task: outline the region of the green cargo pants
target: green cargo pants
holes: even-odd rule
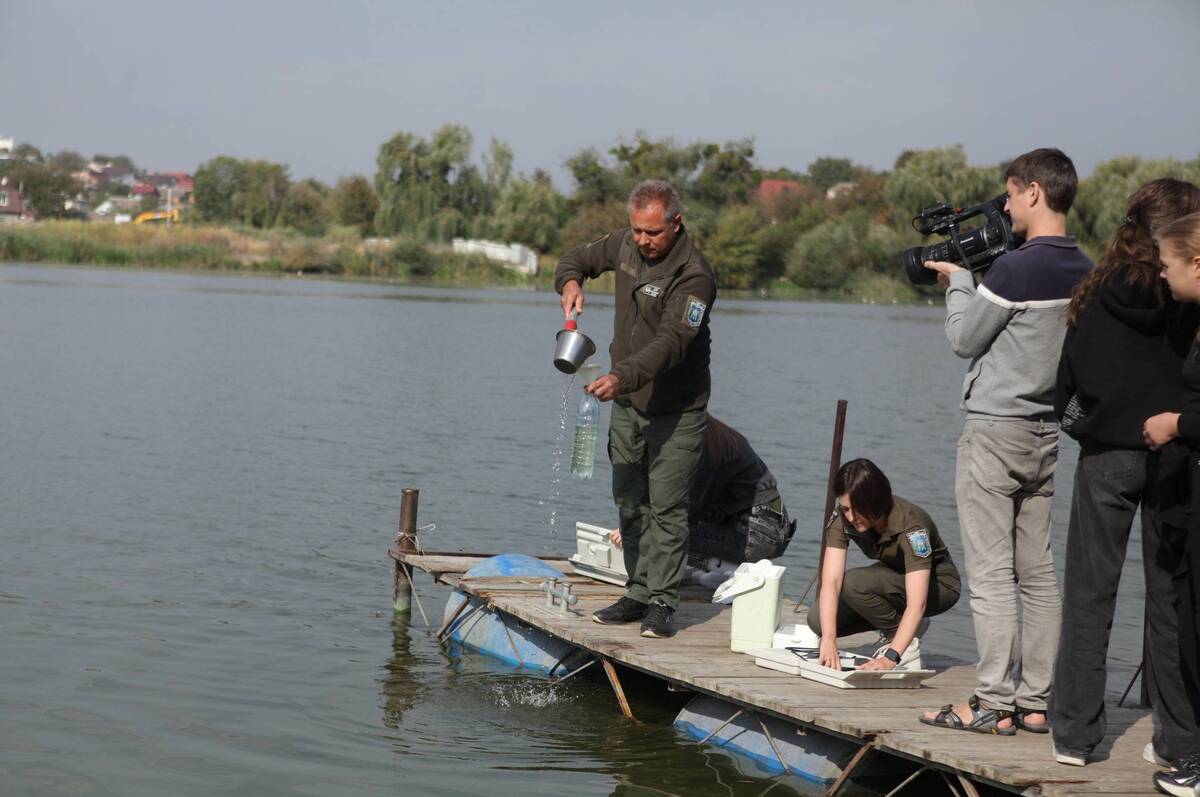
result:
[[[837,610],[837,634],[841,637],[866,631],[877,630],[891,634],[896,628],[907,605],[905,574],[879,563],[868,566],[848,569],[845,574]],[[939,563],[934,568],[930,581],[924,616],[931,617],[947,611],[957,603],[961,593],[960,576],[952,563]],[[819,595],[808,613],[808,626],[820,635]]]
[[[674,609],[678,603],[678,590],[685,576],[689,534],[688,519],[688,500],[690,485],[700,462],[708,413],[703,409],[674,414],[645,414],[625,403],[617,402],[612,409],[608,448],[613,474],[613,496],[619,512],[625,566],[628,574],[625,596],[643,603],[658,601]]]

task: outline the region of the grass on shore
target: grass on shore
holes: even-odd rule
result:
[[[219,271],[244,271],[287,274],[302,273],[442,285],[481,287],[523,287],[552,291],[555,257],[542,256],[538,276],[529,276],[478,255],[459,255],[448,247],[401,238],[364,240],[352,228],[335,228],[323,237],[307,237],[293,231],[278,230],[268,231],[192,225],[118,225],[72,221],[50,221],[31,224],[0,224],[0,261]],[[928,292],[918,292],[899,276],[865,272],[856,276],[845,290],[825,292],[801,288],[783,279],[754,291],[722,291],[728,297],[892,303],[928,303]],[[606,274],[590,289],[610,293],[613,287],[612,275]]]

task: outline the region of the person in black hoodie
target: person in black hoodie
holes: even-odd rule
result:
[[[1164,412],[1146,419],[1143,430],[1146,442],[1152,450],[1157,450],[1177,439],[1189,445],[1190,503],[1191,513],[1188,519],[1188,533],[1184,555],[1179,558],[1174,581],[1178,596],[1179,647],[1182,679],[1190,700],[1179,708],[1181,713],[1189,711],[1193,725],[1200,725],[1200,341],[1194,343],[1182,370],[1183,391],[1182,412]],[[1158,240],[1164,278],[1173,297],[1181,302],[1200,303],[1200,213],[1194,213],[1172,223],[1159,233]],[[1194,738],[1192,753],[1175,758],[1171,770],[1157,773],[1153,781],[1160,790],[1173,795],[1200,795],[1200,738]]]
[[[1155,736],[1143,754],[1151,761],[1176,758],[1188,752],[1196,734],[1179,671],[1178,620],[1171,577],[1184,540],[1186,498],[1177,485],[1185,484],[1186,450],[1178,444],[1151,453],[1141,431],[1145,418],[1181,406],[1183,389],[1180,372],[1200,320],[1195,306],[1181,304],[1164,294],[1154,233],[1178,217],[1200,210],[1200,188],[1178,179],[1159,179],[1142,186],[1129,199],[1127,211],[1097,268],[1076,288],[1068,312],[1068,331],[1059,365],[1055,404],[1063,429],[1081,443],[1070,514],[1063,585],[1063,616],[1048,715],[1056,761],[1081,767],[1105,734],[1106,657],[1119,581],[1133,519],[1141,504],[1141,531],[1146,584],[1144,682],[1155,717]]]

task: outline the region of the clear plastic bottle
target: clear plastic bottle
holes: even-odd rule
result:
[[[600,402],[591,393],[584,393],[579,405],[575,426],[574,445],[571,462],[571,474],[573,478],[581,480],[592,479],[594,470],[596,443],[598,435],[600,408]]]

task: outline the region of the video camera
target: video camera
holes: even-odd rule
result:
[[[924,247],[915,247],[902,251],[899,255],[908,279],[915,285],[935,284],[937,280],[937,273],[923,266],[927,260],[954,262],[976,273],[986,270],[996,258],[1020,245],[1022,240],[1013,233],[1010,218],[1004,209],[1008,194],[1002,194],[992,199],[969,208],[956,208],[945,202],[923,209],[912,221],[913,228],[923,235],[947,235],[949,239]],[[977,227],[959,230],[962,223],[978,215],[985,216],[985,223]]]

